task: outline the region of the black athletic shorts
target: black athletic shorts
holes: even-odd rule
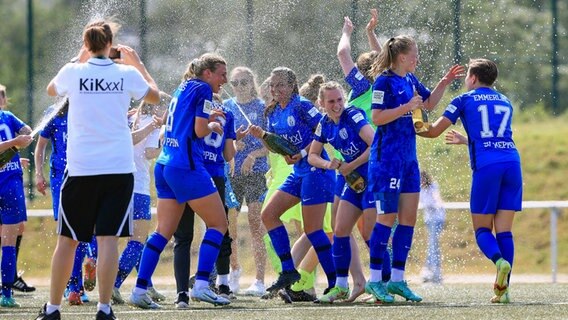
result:
[[[238,202],[242,206],[244,198],[249,203],[260,202],[261,198],[267,191],[265,174],[260,173],[256,172],[251,174],[241,175],[236,175],[230,178],[232,187]],[[237,212],[241,210],[240,205],[237,209]]]
[[[131,236],[133,228],[132,210],[128,210],[132,203],[134,178],[132,173],[124,174],[110,174],[102,175],[69,177],[66,172],[62,186],[58,224],[58,234],[83,242],[90,242],[93,234],[97,236],[115,236],[126,237]]]

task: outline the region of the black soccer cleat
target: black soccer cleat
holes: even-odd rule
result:
[[[278,279],[270,286],[265,290],[269,292],[274,292],[287,287],[293,284],[299,280],[300,280],[301,276],[296,270],[291,271],[280,272]]]
[[[21,276],[19,276],[14,282],[12,286],[13,289],[22,292],[33,292],[37,289],[35,287],[31,286],[30,286],[25,282]]]
[[[61,315],[59,311],[60,310],[57,310],[54,312],[50,314],[47,314],[46,311],[47,304],[44,304],[44,305],[36,318],[36,320],[61,320]]]

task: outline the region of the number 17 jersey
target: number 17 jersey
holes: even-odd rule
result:
[[[443,116],[449,119],[453,124],[460,118],[467,133],[468,139],[471,167],[474,171],[490,164],[504,162],[520,162],[520,157],[517,149],[512,137],[511,122],[513,113],[512,105],[506,96],[488,87],[481,87],[463,94],[453,99],[444,112]]]

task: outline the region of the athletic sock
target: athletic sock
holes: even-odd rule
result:
[[[307,236],[315,250],[318,257],[320,263],[326,275],[328,282],[328,287],[331,288],[335,286],[336,276],[336,272],[332,255],[331,248],[332,248],[331,243],[328,237],[324,231],[321,229],[306,235]],[[347,246],[349,246],[349,237],[348,242]]]
[[[475,231],[476,241],[478,246],[485,256],[491,260],[495,263],[501,258],[502,258],[502,254],[500,250],[499,251],[499,246],[496,239],[489,228],[479,228]]]
[[[405,266],[412,243],[414,227],[399,224],[396,228],[393,237],[393,254],[392,269],[391,280],[394,282],[404,281],[404,276]]]
[[[382,269],[383,265],[384,253],[387,248],[388,242],[391,232],[391,227],[389,227],[379,223],[375,223],[371,236],[370,241],[370,282],[376,282],[381,281],[382,277]]]
[[[80,292],[82,283],[82,274],[83,260],[85,256],[87,251],[88,243],[80,242],[79,243],[76,248],[74,261],[70,278],[68,283],[68,287],[71,292]]]
[[[123,252],[120,257],[119,262],[118,271],[114,286],[116,288],[120,288],[122,284],[134,268],[139,262],[142,252],[144,245],[138,241],[130,240],[127,244]],[[147,286],[151,286],[150,284]]]
[[[2,256],[0,266],[1,270],[2,286],[2,295],[7,298],[10,298],[12,295],[12,286],[14,281],[14,277],[16,266],[16,248],[13,246],[3,246],[1,252],[2,250]]]
[[[332,251],[333,259],[337,275],[338,278],[343,277],[347,278],[349,273],[349,267],[351,260],[351,254],[350,237],[340,237],[334,236],[334,241],[332,247]]]
[[[496,239],[501,253],[504,259],[510,263],[511,267],[513,266],[514,258],[514,250],[515,252],[514,243],[513,233],[509,231],[507,232],[496,233]],[[511,275],[512,271],[509,274],[509,280]]]
[[[204,237],[199,250],[199,257],[196,275],[196,280],[209,281],[209,277],[219,253],[220,246],[222,242],[223,238],[223,234],[217,230],[209,228],[205,233]]]
[[[139,271],[136,283],[136,288],[146,290],[148,286],[148,282],[154,272],[156,267],[159,260],[160,255],[163,250],[168,242],[168,240],[160,234],[155,232],[149,236],[147,241],[142,252]]]
[[[390,281],[391,277],[391,256],[388,248],[387,248],[384,253],[382,268],[381,273],[381,277],[383,282],[387,282]]]
[[[283,225],[268,231],[271,241],[276,253],[280,260],[283,272],[295,270],[294,263],[291,254],[290,243],[286,229]]]
[[[268,259],[276,273],[280,273],[282,271],[282,267],[281,262],[277,254],[276,253],[270,237],[268,233],[263,236],[263,240],[265,244]]]
[[[18,274],[17,265],[19,254],[21,244],[23,236],[24,235],[18,235],[16,239],[16,243],[15,247],[16,253],[16,260],[14,272],[14,280],[18,278]]]

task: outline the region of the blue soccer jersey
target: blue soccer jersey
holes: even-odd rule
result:
[[[349,94],[348,101],[352,102],[351,101],[361,96],[369,91],[372,87],[372,85],[366,77],[365,77],[355,65],[353,68],[345,78],[345,80],[350,86],[352,90]],[[364,109],[365,113],[369,110]],[[368,107],[370,111],[370,104]]]
[[[467,133],[468,138],[471,166],[473,170],[479,169],[489,164],[504,162],[520,162],[520,157],[512,137],[511,123],[513,111],[512,105],[506,96],[488,87],[481,87],[463,94],[453,99],[446,109],[443,115],[445,117],[455,124],[458,118],[460,118]]]
[[[0,110],[0,137],[1,141],[11,140],[17,136],[19,131],[25,126],[25,123],[23,122],[10,112]],[[21,179],[23,172],[20,163],[20,159],[19,154],[16,154],[8,163],[0,169],[0,185],[6,186],[14,177],[18,177]]]
[[[44,129],[40,131],[40,136],[50,140],[52,147],[52,152],[50,158],[50,165],[52,172],[64,172],[67,160],[66,152],[67,140],[67,112],[64,115],[56,116],[46,125]],[[47,114],[50,110],[48,108]]]
[[[368,145],[359,135],[360,130],[368,123],[365,117],[363,110],[355,107],[349,107],[344,110],[337,124],[327,115],[323,116],[319,123],[315,133],[315,140],[324,144],[329,143],[342,155],[346,162],[351,162],[357,158],[367,149]],[[367,165],[366,164],[356,169],[362,172],[363,176],[367,176]]]
[[[212,177],[224,177],[224,173],[225,161],[223,153],[225,147],[226,139],[236,139],[235,127],[233,113],[222,106],[222,105],[215,103],[215,108],[219,108],[225,112],[225,118],[220,118],[220,120],[224,130],[222,136],[215,132],[212,132],[204,138],[204,145],[203,154],[205,167]]]
[[[198,167],[203,167],[203,139],[198,138],[195,133],[195,122],[197,117],[208,119],[209,115],[213,109],[212,97],[213,93],[209,85],[201,80],[197,79],[190,79],[181,83],[174,93],[169,106],[165,133],[163,150],[157,160],[158,163],[169,166],[185,169],[195,170]]]
[[[296,94],[292,96],[290,101],[286,108],[281,108],[278,103],[273,111],[269,116],[267,130],[280,136],[292,143],[299,149],[303,149],[312,142],[315,136],[314,131],[322,116],[317,107],[308,100]],[[298,176],[302,176],[308,174],[312,167],[307,161],[307,157],[305,157],[294,164],[294,171]],[[321,158],[328,159],[327,154],[323,149]]]
[[[377,127],[371,150],[370,161],[391,160],[416,161],[416,135],[412,121],[412,116],[410,111],[408,113],[386,124]],[[382,110],[393,109],[409,102],[414,95],[414,90],[425,100],[429,98],[430,92],[412,73],[408,73],[406,76],[402,77],[389,70],[386,71],[377,78],[373,86],[372,109],[378,109]]]
[[[248,122],[238,107],[244,112],[253,125],[265,127],[266,123],[263,116],[265,105],[261,99],[256,98],[247,103],[241,104],[236,101],[236,98],[232,98],[224,101],[224,106],[233,113],[234,118],[235,128],[242,126],[246,129],[248,126]],[[241,140],[244,144],[244,149],[238,150],[235,156],[235,174],[240,176],[240,169],[247,156],[253,151],[264,147],[261,141],[250,135],[247,135]],[[259,157],[256,160],[252,168],[252,172],[258,172],[263,174],[268,171],[268,164],[267,157]]]

